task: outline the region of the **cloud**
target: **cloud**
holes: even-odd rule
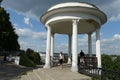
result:
[[[47,9],[56,4],[59,3],[70,1],[74,1],[72,0],[55,0],[51,1],[47,0],[33,0],[35,1],[31,0],[3,0],[2,5],[6,8],[13,10],[19,13],[21,13],[26,16],[24,19],[25,23],[29,25],[32,23],[30,22],[29,18],[31,18],[31,17],[36,19],[39,20],[40,16],[47,11]],[[75,1],[88,2],[97,6],[101,11],[105,12],[105,13],[107,16],[109,21],[120,21],[120,10],[119,8],[120,0],[108,0],[110,1],[106,0],[73,0]],[[101,48],[102,52],[114,53],[118,53],[120,54],[119,46],[120,44],[120,34],[116,34],[111,37],[112,38],[106,39],[101,39],[101,46],[102,46]],[[16,31],[19,36],[24,39],[29,38],[33,40],[33,39],[37,39],[46,40],[46,32],[36,32],[30,29],[24,28],[16,28]],[[87,48],[87,36],[83,37],[80,37],[78,40],[79,49],[82,48]],[[59,48],[64,46],[65,47],[61,49],[65,49],[66,52],[67,50],[66,51],[67,47],[67,43],[63,45],[64,44],[58,43],[61,45],[57,48],[59,49]],[[95,47],[95,38],[96,40],[95,36],[97,35],[93,34],[92,36],[93,42],[92,40],[93,47]],[[26,45],[28,44],[29,46],[29,43],[25,41],[23,41],[20,43]],[[93,48],[93,52],[95,49],[95,48]],[[16,23],[15,26],[18,26]]]
[[[39,39],[46,40],[46,32],[35,32],[29,29],[25,28],[16,28],[16,33],[17,33],[19,37],[30,38],[35,39]]]
[[[120,10],[118,6],[119,6],[120,2],[120,0],[113,0],[109,1],[108,3],[108,0],[106,4],[100,5],[100,7],[107,15],[109,19],[109,21],[120,21]]]
[[[24,1],[20,0],[4,0],[2,4],[5,8],[10,8],[19,12],[23,14],[28,17],[33,17],[39,20],[40,16],[47,11],[47,9],[54,5],[59,3],[71,1],[73,2],[74,1],[73,0],[55,0],[51,1],[47,0],[33,0],[35,1],[31,0],[22,0]],[[120,20],[120,10],[119,8],[120,0],[108,0],[110,1],[104,0],[74,0],[75,1],[82,2],[87,2],[95,5],[101,9],[99,10],[101,10],[106,13],[106,16],[107,14],[109,20],[111,21],[115,21]],[[111,11],[112,10],[114,11]]]
[[[59,43],[55,45],[56,51],[54,52],[61,52],[61,51],[65,53],[68,53],[68,44],[64,43]]]
[[[102,52],[105,52],[109,54],[120,54],[120,48],[119,50],[120,44],[120,34],[114,34],[112,38],[108,39],[102,39],[101,42],[101,46],[102,50],[101,48]]]
[[[18,28],[19,25],[15,24],[16,26],[15,25],[15,30],[18,36],[19,36],[18,40],[21,47],[21,49],[27,50],[25,49],[30,48],[37,51],[40,50],[41,51],[45,51],[46,44],[45,46],[46,42],[46,32],[37,32],[30,30],[32,29],[24,28]]]
[[[115,34],[114,37],[115,42],[116,41],[120,41],[120,34]]]
[[[110,38],[101,38],[101,53],[112,54],[120,54],[120,48],[119,50],[120,46],[120,34],[115,34]],[[78,51],[82,50],[80,49],[84,50],[85,53],[88,53],[88,36],[86,35],[82,36],[84,37],[79,36],[78,41]],[[92,50],[95,55],[96,52],[96,35],[94,32],[92,35]],[[102,32],[101,35],[103,35]]]
[[[24,18],[24,23],[30,26],[31,27],[32,27],[32,23],[31,23],[29,18],[27,17]]]
[[[102,42],[105,43],[111,43],[120,42],[120,34],[114,34],[112,38],[108,39],[103,39]]]
[[[120,14],[116,15],[110,17],[110,21],[118,21],[119,20],[120,22]]]

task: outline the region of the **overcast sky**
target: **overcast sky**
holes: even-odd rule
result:
[[[3,0],[2,5],[7,11],[9,14],[10,12],[10,19],[12,23],[16,29],[16,33],[18,34],[19,38],[19,44],[21,45],[21,49],[24,49],[31,48],[35,50],[41,51],[45,51],[46,47],[46,29],[45,29],[43,24],[39,20],[42,14],[43,15],[47,10],[47,9],[54,5],[59,3],[71,1],[84,2],[90,3],[95,5],[107,15],[108,19],[107,23],[104,24],[101,29],[101,51],[102,53],[113,54],[120,54],[120,11],[119,7],[120,3],[120,0]],[[57,35],[59,34],[55,35],[55,52],[63,51],[63,52],[67,53],[68,51],[68,39],[67,35]],[[79,52],[82,48],[87,54],[87,35],[79,35],[78,38],[78,50]],[[94,32],[92,36],[93,38],[93,53],[95,53],[95,36]]]

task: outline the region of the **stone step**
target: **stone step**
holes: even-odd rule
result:
[[[27,75],[29,76],[30,80],[39,80],[39,78],[37,78],[36,74],[32,73],[34,72],[29,72]]]
[[[47,73],[47,75],[52,77],[53,78],[55,79],[53,80],[58,80],[58,76],[60,79],[60,76],[62,76],[61,72],[56,70],[57,69],[51,70],[53,69],[49,70],[51,69],[42,69],[37,71],[41,71],[45,73],[43,74]],[[61,74],[58,74],[59,73]]]
[[[66,66],[65,66],[62,68],[58,66],[59,67],[45,68],[41,68],[35,69],[31,72],[28,72],[27,75],[22,76],[21,79],[22,80],[90,80],[92,79],[88,76],[80,74],[81,73],[73,72],[71,71],[70,67]]]
[[[37,76],[39,80],[55,80],[50,76],[49,75],[49,74],[44,72],[42,69],[37,69],[39,70],[35,70],[33,71],[36,76]]]
[[[49,77],[50,76],[50,78],[49,78],[50,80],[91,80],[91,78],[87,76],[83,75],[82,74],[76,73],[75,72],[72,72],[70,71],[71,70],[66,68],[66,69],[61,69],[61,68],[51,68],[51,69],[39,69],[37,71],[39,75],[42,71],[44,75],[47,75]],[[47,80],[47,79],[44,79],[44,80]],[[51,78],[51,79],[50,78]]]
[[[28,76],[26,75],[22,75],[20,80],[28,80]]]

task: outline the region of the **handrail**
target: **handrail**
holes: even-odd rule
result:
[[[97,62],[92,60],[91,61],[91,56],[90,58],[88,57],[86,58],[84,58],[84,62],[80,62],[80,64],[78,64],[79,70],[78,72],[92,77],[99,80],[120,80],[120,72],[116,71],[107,70],[102,68],[98,68],[97,66]]]

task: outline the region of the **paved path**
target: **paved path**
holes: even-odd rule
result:
[[[66,65],[66,64],[62,67],[64,68],[59,67],[47,68],[42,68],[34,69],[31,73],[30,71],[27,75],[23,75],[21,78],[21,80],[91,80],[91,78],[89,77],[76,72],[71,72],[70,67],[70,65]]]
[[[71,72],[70,67],[70,65],[65,64],[64,63],[63,68],[59,67],[60,66],[49,68],[50,69],[44,68],[33,68],[35,69],[31,68],[28,68],[20,66],[15,65],[10,63],[4,63],[0,64],[0,80],[91,80],[91,78],[87,76],[80,74],[79,73]],[[25,72],[28,71],[30,72],[27,72],[27,74],[21,76],[22,73]]]
[[[24,72],[29,71],[27,70],[32,70],[32,68],[28,68],[20,66],[15,65],[15,64],[1,61],[0,64],[0,80],[18,80],[19,76]]]

